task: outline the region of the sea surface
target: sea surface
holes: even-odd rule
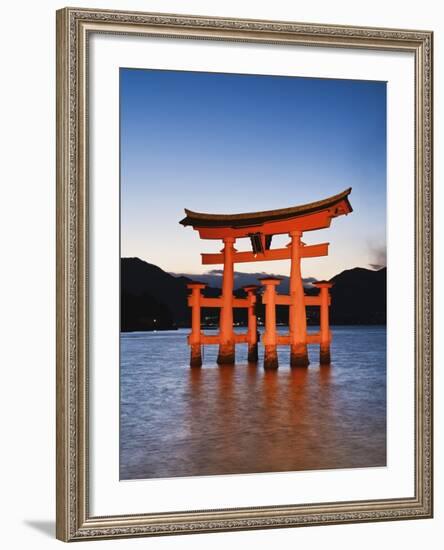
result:
[[[164,478],[189,476],[386,466],[386,326],[333,326],[332,361],[330,366],[319,366],[319,345],[309,345],[310,367],[290,369],[288,346],[279,347],[279,370],[264,371],[261,344],[259,363],[255,365],[247,363],[247,345],[237,345],[235,366],[216,366],[217,346],[205,346],[203,368],[189,368],[189,351],[186,339],[189,330],[121,333],[120,398],[120,479]]]

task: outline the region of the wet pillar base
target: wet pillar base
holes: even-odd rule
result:
[[[278,367],[278,360],[277,349],[275,345],[267,345],[265,346],[264,357],[264,369],[277,369]]]
[[[328,345],[321,345],[320,350],[320,364],[325,365],[330,364],[331,362],[330,350],[330,346]]]
[[[257,343],[255,344],[249,344],[248,347],[248,362],[253,363],[257,363],[258,361],[258,345]]]
[[[234,365],[235,361],[235,347],[234,343],[229,342],[231,343],[219,344],[219,351],[217,359],[217,363],[220,365]]]
[[[290,367],[308,367],[309,363],[307,348],[307,344],[297,344],[295,345],[291,345],[290,356]]]
[[[202,365],[202,361],[201,348],[200,344],[193,344],[192,343],[191,348],[190,367],[201,367]]]

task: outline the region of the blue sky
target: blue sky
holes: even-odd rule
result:
[[[303,260],[303,277],[330,278],[342,270],[357,266],[367,267],[385,262],[386,230],[386,83],[379,82],[128,69],[120,69],[121,120],[121,257],[136,256],[173,273],[204,273],[209,268],[200,264],[200,253],[220,250],[221,242],[200,240],[197,232],[178,224],[184,216],[183,208],[200,211],[226,213],[275,209],[318,200],[352,187],[350,201],[354,210],[350,215],[334,219],[331,228],[303,234],[305,243],[330,242],[329,257]],[[239,271],[289,274],[288,261],[238,264]],[[248,249],[249,244],[245,239],[235,243],[238,250]],[[273,240],[273,246],[286,243],[289,239],[283,236]]]

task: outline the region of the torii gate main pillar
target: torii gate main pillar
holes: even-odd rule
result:
[[[303,284],[301,273],[301,240],[302,232],[296,230],[289,233],[291,240],[290,244],[291,252],[290,289],[289,323],[290,341],[290,367],[308,366],[309,363],[307,349],[307,329],[305,299]]]
[[[217,359],[217,364],[234,364],[235,360],[235,343],[233,327],[233,301],[234,279],[234,260],[233,256],[235,251],[234,247],[235,239],[232,237],[224,237],[223,258],[224,262],[222,288],[222,302],[220,314],[220,338],[219,351]]]

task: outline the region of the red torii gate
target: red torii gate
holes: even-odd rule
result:
[[[265,287],[262,301],[266,308],[265,331],[263,341],[265,349],[264,368],[277,368],[278,362],[276,346],[284,344],[290,345],[290,363],[291,367],[308,365],[307,343],[320,343],[320,363],[330,363],[330,348],[331,336],[329,328],[328,309],[330,303],[329,288],[333,285],[325,280],[313,284],[321,290],[319,296],[305,296],[301,272],[301,258],[327,256],[329,242],[306,246],[301,239],[304,232],[330,227],[332,218],[353,212],[348,197],[351,187],[337,195],[316,202],[277,210],[236,214],[211,214],[195,212],[185,209],[186,217],[179,222],[185,226],[191,226],[199,232],[200,239],[221,239],[224,244],[222,252],[213,254],[202,254],[203,265],[223,264],[222,294],[217,298],[205,298],[201,292],[206,285],[199,282],[192,282],[188,286],[191,290],[189,305],[192,309],[192,328],[188,340],[191,347],[190,366],[202,366],[201,344],[219,344],[218,364],[235,364],[235,343],[249,343],[249,361],[257,362],[257,328],[255,310],[257,286],[244,287],[248,297],[242,299],[234,297],[234,263],[289,259],[291,263],[289,295],[276,294],[276,288],[281,281],[277,277],[265,277],[260,282]],[[200,311],[202,307],[220,308],[220,329],[218,335],[206,335],[201,332]],[[276,305],[289,305],[289,335],[278,335],[276,329]],[[248,333],[236,334],[233,329],[233,311],[235,307],[248,308]],[[320,306],[320,333],[307,335],[306,306]],[[291,240],[285,248],[271,249],[272,236],[287,233]],[[233,247],[238,238],[250,238],[253,251],[239,252]]]

